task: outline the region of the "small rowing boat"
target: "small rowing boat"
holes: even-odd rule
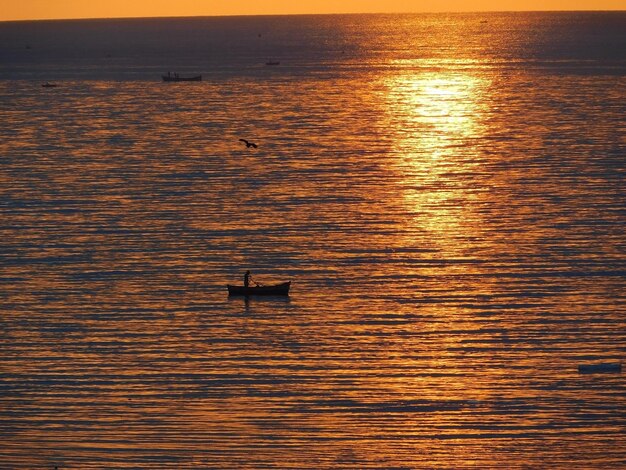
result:
[[[248,287],[236,285],[227,285],[229,296],[288,296],[291,282],[289,282],[273,285],[266,285],[248,286]]]

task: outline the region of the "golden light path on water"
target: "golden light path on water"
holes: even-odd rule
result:
[[[481,121],[487,119],[481,97],[488,85],[488,79],[459,73],[441,72],[418,73],[411,75],[403,75],[390,79],[388,85],[389,113],[393,120],[395,152],[400,170],[405,175],[404,186],[404,199],[409,211],[415,214],[413,223],[430,232],[435,241],[452,245],[449,235],[463,232],[470,238],[480,229],[480,222],[472,212],[472,199],[479,197],[480,188],[476,189],[463,187],[463,180],[454,184],[441,184],[449,173],[472,175],[481,170],[479,157],[473,142],[485,135],[486,127]]]
[[[392,166],[399,175],[397,183],[406,215],[403,229],[395,242],[397,246],[431,255],[462,259],[472,259],[472,242],[482,231],[482,221],[473,204],[489,188],[473,186],[476,173],[482,172],[479,153],[473,144],[488,131],[483,121],[487,119],[483,97],[489,86],[488,78],[456,71],[439,71],[438,63],[429,63],[429,70],[411,67],[389,75],[383,80],[385,93],[382,97],[386,124],[390,131]],[[459,371],[450,381],[444,381],[445,390],[436,385],[432,398],[445,394],[450,399],[476,403],[485,398],[473,384],[475,378]],[[450,355],[446,351],[460,347],[456,339],[441,337],[439,347],[432,351],[430,363],[434,369],[451,370]],[[426,264],[404,268],[404,273],[416,277],[416,291],[421,280],[439,275],[443,266]],[[441,325],[455,327],[454,310],[444,303],[428,312],[438,319],[432,331],[435,335]],[[458,462],[471,467],[474,456],[471,450],[465,454],[459,453]],[[417,390],[433,390],[433,383],[426,380],[415,384]],[[409,396],[406,381],[401,381],[393,388]],[[470,263],[462,266],[463,273],[470,274],[479,269]],[[420,368],[420,361],[413,359],[404,364],[407,369]],[[453,284],[437,286],[436,290],[454,289]],[[416,422],[412,425],[420,428],[425,424]],[[487,293],[484,285],[479,289],[482,294]],[[445,425],[442,421],[433,427]],[[463,391],[470,391],[470,397]]]

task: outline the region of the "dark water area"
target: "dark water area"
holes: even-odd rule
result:
[[[625,293],[626,13],[369,15],[0,23],[0,444],[0,469],[217,469],[620,468],[626,466],[626,389],[622,371],[585,366],[624,363],[626,339]],[[289,298],[228,298],[226,283],[240,283],[247,268],[260,283],[293,281]],[[160,76],[168,71],[204,76],[200,83],[163,83]],[[246,148],[238,138],[251,138],[259,148]]]
[[[591,13],[476,13],[404,15],[320,15],[249,17],[42,21],[30,22],[6,22],[0,24],[0,79],[25,79],[152,80],[166,70],[198,72],[213,78],[228,78],[259,75],[267,61],[282,61],[281,75],[341,74],[394,69],[435,69],[451,65],[468,68],[493,66],[499,69],[555,68],[573,73],[597,72],[623,74],[626,44],[623,32],[626,12],[595,12]]]

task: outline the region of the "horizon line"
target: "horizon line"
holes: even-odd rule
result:
[[[432,11],[410,12],[354,12],[332,13],[286,13],[264,14],[244,14],[200,15],[127,16],[95,17],[80,17],[13,19],[0,20],[0,23],[33,22],[60,21],[86,21],[109,20],[165,19],[221,18],[265,17],[309,16],[346,16],[350,15],[354,16],[361,15],[420,15],[425,14],[429,15],[444,14],[478,14],[525,13],[613,13],[626,12],[626,9],[600,9],[596,10],[582,9],[580,10],[452,10]]]

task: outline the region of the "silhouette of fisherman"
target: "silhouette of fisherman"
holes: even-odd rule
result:
[[[249,285],[251,277],[251,273],[248,269],[244,275],[244,287],[249,287]]]

